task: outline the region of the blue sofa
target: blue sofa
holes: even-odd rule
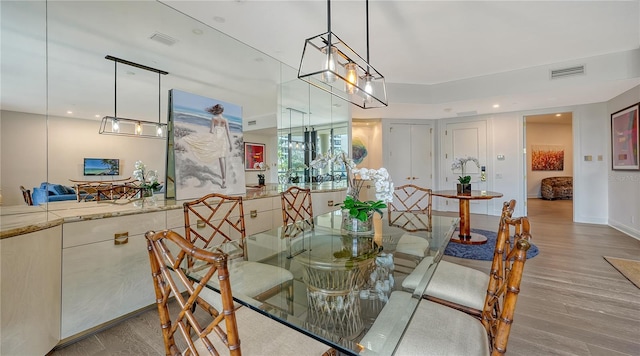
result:
[[[32,196],[33,204],[36,205],[43,204],[49,202],[62,201],[73,200],[77,200],[77,195],[75,190],[72,187],[44,182],[38,187],[33,188]],[[81,192],[81,197],[85,193]]]

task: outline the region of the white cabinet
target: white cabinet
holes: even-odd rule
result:
[[[280,213],[281,208],[280,197],[269,197],[265,198],[253,199],[243,201],[243,205],[245,218],[245,227],[246,235],[250,236],[260,232],[267,231],[273,228],[273,224],[275,220],[274,215],[281,216]],[[277,206],[277,211],[273,208]]]
[[[61,280],[60,275],[62,226],[50,228],[0,240],[0,277],[2,294],[0,298],[0,353],[5,356],[18,355],[45,355],[58,343],[60,336],[60,310]]]
[[[311,194],[312,197],[313,211],[314,216],[316,216],[336,210],[340,209],[339,205],[343,202],[346,194],[346,190],[342,190],[340,191],[313,191]]]
[[[69,223],[65,223],[63,229],[62,270],[62,320],[61,339],[67,338],[154,303],[155,295],[150,272],[149,260],[144,233],[149,230],[163,230],[166,225],[166,212],[153,212],[141,214]]]

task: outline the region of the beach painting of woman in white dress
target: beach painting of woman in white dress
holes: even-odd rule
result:
[[[180,91],[173,89],[171,93],[171,119],[173,126],[173,139],[174,147],[176,199],[195,199],[214,192],[226,194],[241,194],[245,192],[245,186],[243,156],[242,111],[240,106],[201,96]]]

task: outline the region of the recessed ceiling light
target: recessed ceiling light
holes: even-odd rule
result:
[[[70,109],[69,111],[68,109],[67,114],[73,114],[73,113]]]
[[[213,19],[215,22],[222,23],[223,23],[227,20],[223,17],[218,16],[214,16]]]
[[[132,71],[127,71],[126,74],[131,75],[136,75],[136,73]]]
[[[494,103],[493,108],[498,108],[501,106],[499,104],[495,104]]]
[[[203,34],[203,30],[202,30],[198,28],[194,29],[193,28],[192,33],[194,33],[196,35],[201,35]]]
[[[100,118],[101,116],[98,114],[94,115],[96,118]]]
[[[554,116],[558,117],[561,117],[562,115],[559,113]]]

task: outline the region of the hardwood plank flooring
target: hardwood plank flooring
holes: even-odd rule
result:
[[[630,237],[608,226],[572,223],[572,200],[549,201],[538,199],[528,199],[528,208],[532,229],[533,241],[540,249],[540,255],[527,261],[508,347],[508,355],[534,356],[539,355],[566,355],[595,356],[640,355],[640,290],[631,283],[604,260],[603,255],[636,259],[640,256],[640,241]],[[156,309],[150,309],[115,326],[67,346],[53,351],[50,356],[85,355],[163,355],[163,345]],[[493,230],[497,229],[498,218],[494,216],[472,215],[472,227]],[[468,260],[445,256],[447,260],[487,272],[491,262]]]

